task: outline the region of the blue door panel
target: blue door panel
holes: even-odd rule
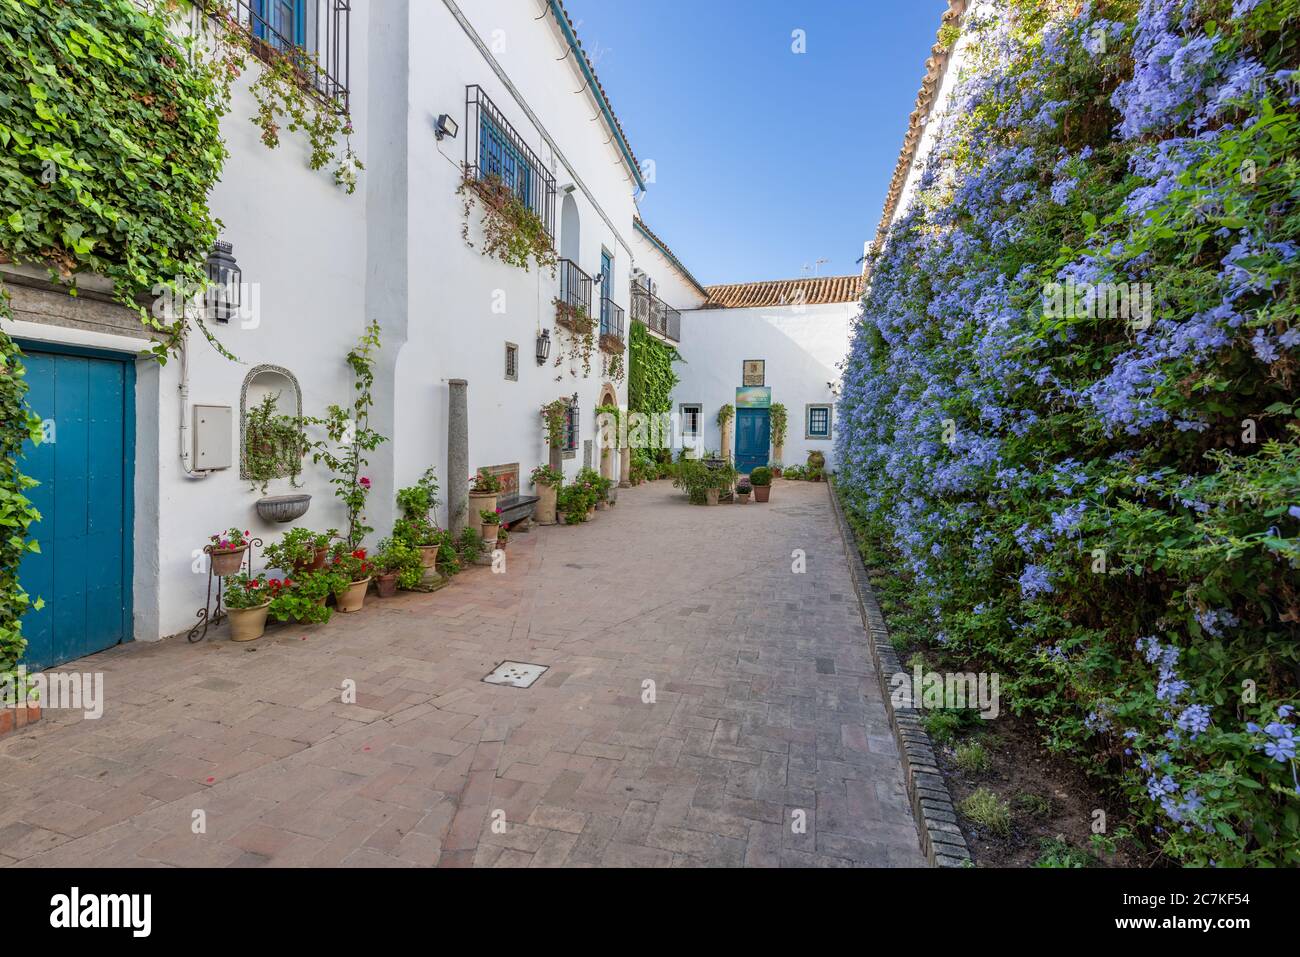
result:
[[[131,638],[131,478],[134,472],[133,411],[134,368],[128,358],[50,346],[59,352],[39,352],[29,345],[24,360],[30,407],[47,423],[45,443],[25,448],[22,468],[40,484],[28,493],[41,516],[30,532],[40,544],[40,553],[26,555],[19,569],[22,584],[32,597],[44,599],[45,608],[25,614],[22,623],[28,646],[23,659],[29,668],[45,668],[99,651]]]
[[[738,409],[736,416],[736,468],[742,472],[748,472],[755,468],[768,465],[769,461],[770,433],[770,412],[765,409]]]

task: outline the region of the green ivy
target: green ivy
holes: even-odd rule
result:
[[[628,402],[630,411],[646,413],[671,412],[671,394],[679,380],[672,367],[672,363],[681,359],[676,349],[653,337],[641,323],[632,322],[629,344]]]
[[[228,87],[212,66],[193,61],[185,44],[170,32],[164,19],[128,0],[0,0],[0,137],[0,249],[10,260],[45,265],[75,288],[76,274],[91,273],[111,279],[115,296],[154,329],[175,328],[148,313],[138,302],[161,286],[179,290],[199,289],[206,281],[204,262],[218,232],[206,199],[219,178],[227,151],[219,132],[220,118],[228,109]]]

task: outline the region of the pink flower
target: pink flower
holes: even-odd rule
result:
[[[359,479],[359,484],[366,489],[370,489],[371,485],[371,480],[367,477],[363,477]]]

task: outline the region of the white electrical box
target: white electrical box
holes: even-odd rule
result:
[[[232,466],[232,410],[231,406],[195,405],[193,409],[193,469],[202,471],[227,469]]]

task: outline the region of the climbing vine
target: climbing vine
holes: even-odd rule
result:
[[[617,383],[622,383],[626,377],[624,357],[623,353],[619,351],[605,357],[603,364],[603,377]]]
[[[302,420],[296,416],[284,415],[277,410],[279,393],[265,395],[261,402],[248,411],[245,428],[244,473],[254,488],[259,488],[265,495],[272,479],[288,477],[292,486],[297,487],[303,458],[309,450],[302,428]]]
[[[476,248],[470,237],[471,215],[477,203],[483,206],[482,226],[483,234],[482,253],[528,271],[530,260],[540,269],[554,268],[558,261],[553,242],[541,217],[496,175],[479,178],[465,170],[457,192],[463,200],[462,237],[469,248]]]
[[[541,411],[547,434],[548,443],[550,448],[560,448],[563,442],[570,400],[566,398],[559,398],[541,407]]]
[[[357,394],[350,408],[331,404],[325,416],[305,419],[307,423],[324,429],[326,437],[311,443],[314,464],[323,463],[334,474],[330,481],[335,486],[335,495],[344,504],[348,517],[347,544],[356,549],[373,528],[365,525],[365,508],[372,482],[363,472],[368,463],[365,453],[372,451],[388,439],[369,426],[369,415],[373,404],[374,352],[380,348],[380,329],[377,322],[371,322],[357,346],[348,353],[346,360],[354,376],[354,388]]]
[[[556,308],[556,325],[562,332],[563,350],[558,353],[553,364],[556,368],[561,368],[567,359],[571,376],[576,377],[578,364],[582,366],[584,378],[590,375],[592,358],[596,350],[597,338],[596,333],[597,323],[585,306],[572,304],[557,298],[553,301]]]
[[[1173,863],[1228,866],[1300,864],[1300,766],[1295,711],[1300,702],[1300,413],[1295,390],[1300,361],[1300,166],[1298,0],[979,0],[969,13],[970,55],[952,98],[959,108],[937,125],[913,205],[900,213],[872,266],[871,285],[846,368],[836,448],[842,491],[877,567],[890,566],[884,598],[902,612],[893,624],[950,660],[999,672],[1007,705],[1036,723],[1051,750],[1078,758],[1117,800],[1106,835],[1128,835]]]
[[[631,411],[647,413],[671,411],[671,394],[679,380],[672,367],[672,363],[681,359],[676,349],[652,336],[640,322],[631,322],[630,327],[629,352],[630,360],[628,378],[628,406]]]
[[[38,610],[42,607],[41,597],[31,599],[18,581],[18,567],[24,555],[39,550],[35,542],[27,539],[28,528],[41,517],[25,494],[36,483],[21,472],[18,462],[25,442],[40,442],[41,424],[25,403],[26,387],[19,348],[4,331],[0,329],[0,680],[16,666],[25,648],[20,619],[30,606]],[[12,317],[7,293],[0,287],[0,319],[9,321]]]
[[[772,403],[769,410],[771,437],[771,443],[774,450],[783,448],[788,432],[788,415],[787,408],[781,403]]]
[[[724,430],[728,424],[734,419],[735,413],[735,409],[733,405],[728,403],[721,406],[717,414],[716,420],[720,430]]]

